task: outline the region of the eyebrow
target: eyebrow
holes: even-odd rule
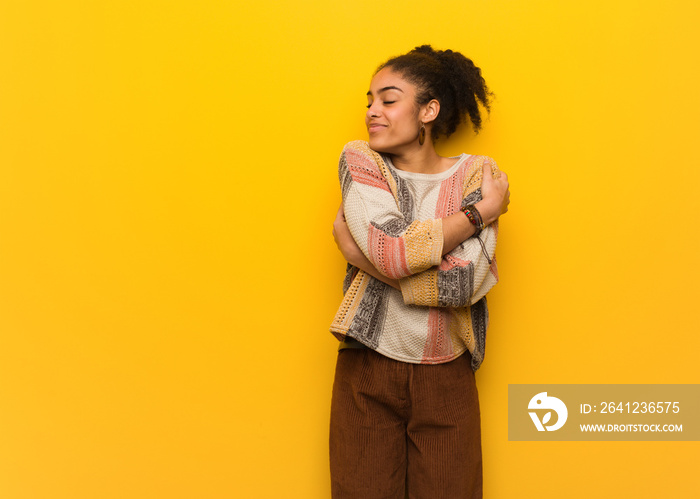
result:
[[[398,88],[400,87],[392,86],[389,86],[379,89],[378,93],[380,94],[385,91],[390,90],[397,90],[403,93],[402,89]],[[366,95],[371,96],[371,91],[368,91]]]

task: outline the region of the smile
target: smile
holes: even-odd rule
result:
[[[386,125],[374,124],[372,124],[368,126],[368,129],[369,133],[377,132],[378,131],[382,129],[386,128]]]

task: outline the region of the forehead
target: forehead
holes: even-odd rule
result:
[[[406,95],[411,96],[415,95],[416,89],[414,85],[406,80],[398,73],[389,68],[383,68],[373,77],[371,81],[368,95],[377,95],[384,91],[389,91],[390,87],[396,87],[390,89],[396,92],[404,93]]]

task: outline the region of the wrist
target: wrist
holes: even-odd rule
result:
[[[474,234],[472,235],[478,236],[483,229],[484,229],[486,224],[484,222],[481,214],[476,206],[472,204],[469,204],[462,206],[462,211],[466,216],[469,222],[474,228]]]
[[[344,255],[347,262],[354,266],[359,267],[357,268],[362,268],[365,262],[366,258],[359,248],[355,244],[355,246],[347,250]]]
[[[481,215],[484,225],[489,225],[498,219],[499,214],[500,216],[499,207],[494,206],[487,200],[483,199],[474,205],[477,209]]]

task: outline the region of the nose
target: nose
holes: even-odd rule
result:
[[[369,118],[375,118],[379,116],[378,110],[376,109],[375,104],[376,103],[372,103],[368,109],[366,114],[368,119]]]

